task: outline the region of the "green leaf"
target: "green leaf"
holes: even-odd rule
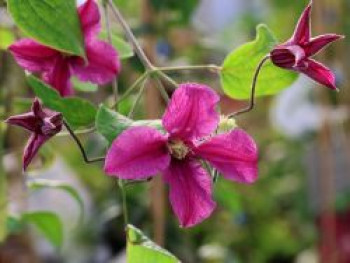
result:
[[[8,0],[7,2],[9,11],[16,23],[28,36],[33,38],[43,44],[64,52],[84,57],[85,55],[84,40],[82,35],[80,22],[77,10],[77,5],[75,0]]]
[[[7,221],[7,227],[9,234],[15,234],[20,233],[23,229],[23,223],[20,218],[13,216],[8,216]]]
[[[28,83],[32,88],[36,96],[37,96],[41,99],[45,106],[51,109],[62,113],[64,117],[67,121],[72,127],[76,128],[89,125],[94,123],[96,113],[97,113],[95,106],[88,101],[80,98],[74,97],[66,98],[62,98],[57,91],[47,85],[43,82],[32,75],[28,75]]]
[[[120,37],[114,34],[112,36],[112,44],[117,51],[118,51],[119,57],[121,59],[126,59],[131,57],[134,56],[134,52],[132,46]],[[106,41],[108,40],[108,36],[107,32],[103,31],[99,34],[100,38]]]
[[[125,130],[131,127],[140,126],[148,126],[153,127],[157,129],[162,130],[162,128],[160,120],[138,121],[134,121],[128,118],[123,115],[109,109],[105,105],[101,105],[97,113],[96,117],[96,121],[95,123],[97,131],[106,138],[109,143],[112,143],[114,139],[118,136]]]
[[[4,49],[6,49],[15,41],[15,37],[13,33],[10,29],[4,28],[0,28],[0,49],[6,50]]]
[[[33,191],[38,191],[46,188],[50,188],[64,191],[68,194],[76,201],[80,208],[80,218],[79,222],[82,222],[84,214],[84,204],[83,200],[78,192],[75,188],[68,184],[64,182],[52,180],[40,179],[35,179],[28,182],[28,188]]]
[[[22,214],[21,218],[23,222],[34,225],[52,245],[56,247],[61,247],[63,240],[63,228],[62,223],[59,217],[54,213],[46,211],[37,211],[35,212],[29,212]]]
[[[85,92],[96,92],[98,89],[98,85],[95,84],[90,82],[83,82],[78,79],[73,77],[72,79],[72,83],[75,90]]]
[[[5,240],[8,231],[6,222],[7,222],[8,211],[7,210],[7,178],[6,173],[3,166],[3,162],[1,161],[0,162],[0,243]],[[3,159],[4,149],[5,142],[5,132],[4,128],[0,125],[0,160],[4,160]]]
[[[245,44],[235,50],[226,57],[222,66],[221,77],[221,81],[223,89],[226,95],[236,99],[250,99],[251,87],[254,74],[259,63],[273,48],[278,42],[274,35],[266,25],[259,25],[257,28],[257,36],[255,40]],[[295,81],[297,77],[296,73],[279,68],[273,65],[271,61],[268,61],[263,67],[258,78],[258,82],[256,90],[256,97],[262,96],[273,95],[290,86]]]
[[[148,262],[156,263],[176,263],[180,262],[176,257],[166,250],[162,248],[153,242],[147,237],[143,234],[141,230],[132,225],[128,225],[127,228],[128,241],[127,246],[127,263],[150,263]]]

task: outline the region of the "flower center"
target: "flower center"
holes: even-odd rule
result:
[[[168,143],[168,149],[171,155],[175,158],[179,160],[183,160],[186,157],[190,150],[189,149],[182,140],[170,140]]]

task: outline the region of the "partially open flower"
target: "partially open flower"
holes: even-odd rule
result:
[[[41,73],[43,80],[49,84],[59,92],[61,96],[69,96],[73,94],[72,85],[70,79],[72,75],[76,76],[82,81],[87,81],[101,85],[106,84],[114,79],[119,72],[121,67],[118,55],[115,49],[106,42],[98,40],[97,36],[101,28],[100,21],[101,18],[97,4],[94,0],[87,0],[78,10],[80,19],[81,27],[84,36],[87,61],[80,57],[64,53],[58,50],[43,45],[31,39],[22,39],[10,46],[10,50],[14,56],[19,65],[30,72]]]
[[[200,159],[206,161],[222,173],[225,178],[242,183],[253,183],[257,178],[258,170],[257,166],[258,158],[257,147],[253,139],[241,129],[235,129],[225,133],[214,136],[213,132],[217,129],[219,122],[219,115],[216,109],[220,97],[211,89],[204,85],[188,83],[180,85],[173,95],[162,120],[163,126],[168,134],[163,134],[154,128],[146,127],[133,127],[123,132],[113,143],[106,157],[105,172],[110,175],[129,180],[144,180],[161,172],[164,180],[170,185],[170,200],[173,209],[183,227],[190,227],[197,224],[210,216],[216,205],[212,198],[212,179],[201,165]]]
[[[274,48],[270,54],[272,62],[279,67],[303,73],[322,85],[334,90],[336,89],[335,76],[332,71],[322,64],[310,58],[315,55],[329,44],[339,39],[343,38],[343,36],[335,34],[326,34],[311,38],[311,14],[312,0],[303,13],[299,20],[292,38],[285,43]]]
[[[23,170],[25,170],[28,166],[37,153],[41,146],[48,140],[55,135],[61,131],[63,124],[63,118],[61,113],[55,112],[48,109],[43,109],[40,102],[37,98],[33,101],[31,112],[26,113],[10,117],[6,121],[8,124],[15,125],[22,127],[31,132],[32,134],[25,148],[23,156]]]

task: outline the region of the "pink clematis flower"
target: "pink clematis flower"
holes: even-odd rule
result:
[[[343,36],[335,34],[326,34],[311,38],[311,14],[312,0],[301,16],[299,20],[292,38],[285,43],[275,47],[271,53],[271,59],[274,64],[279,67],[303,73],[322,85],[334,90],[336,89],[335,76],[331,70],[320,63],[310,58],[316,54],[329,44],[339,39],[343,38]]]
[[[177,216],[182,227],[192,227],[210,216],[216,205],[212,198],[212,181],[206,170],[201,166],[201,160],[207,161],[228,179],[242,183],[253,183],[257,178],[257,147],[252,138],[242,130],[236,129],[230,132],[214,136],[211,136],[219,124],[219,115],[215,108],[219,101],[219,96],[207,86],[198,84],[182,84],[175,92],[162,119],[162,123],[167,133],[163,134],[154,128],[146,127],[133,127],[123,132],[113,143],[106,156],[105,172],[109,175],[128,180],[143,180],[160,172],[164,180],[170,187],[170,199],[173,210]]]
[[[113,80],[120,70],[120,63],[118,55],[114,48],[106,42],[98,40],[97,37],[101,27],[100,22],[100,15],[97,3],[93,0],[87,0],[83,5],[78,8],[82,31],[84,35],[85,49],[87,61],[80,57],[67,54],[43,45],[31,39],[23,39],[18,41],[9,48],[19,65],[30,72],[41,73],[43,80],[60,92],[61,96],[69,96],[73,94],[73,91],[70,79],[72,75],[76,76],[82,81],[87,81],[101,85],[103,85]]]
[[[16,125],[24,128],[32,133],[32,134],[25,148],[23,156],[23,170],[25,170],[28,166],[37,153],[40,147],[48,140],[55,135],[61,131],[63,123],[63,118],[61,113],[55,112],[48,109],[43,109],[40,102],[37,98],[33,101],[31,112],[26,113],[19,115],[13,116],[4,121],[12,125]]]

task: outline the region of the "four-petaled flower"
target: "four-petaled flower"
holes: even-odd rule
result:
[[[31,132],[32,134],[25,148],[23,156],[23,170],[25,170],[28,166],[37,153],[40,147],[48,140],[56,134],[60,132],[62,128],[63,122],[63,118],[61,113],[55,112],[48,109],[43,109],[40,101],[36,98],[32,105],[31,112],[26,113],[19,115],[13,116],[7,119],[6,122],[12,125],[16,125],[24,128]]]
[[[86,3],[78,8],[82,32],[84,33],[85,49],[87,61],[80,57],[68,54],[62,52],[43,45],[31,39],[23,39],[10,46],[10,50],[20,66],[31,72],[41,73],[43,80],[60,92],[61,96],[69,96],[73,94],[72,85],[70,81],[71,76],[75,75],[82,81],[87,81],[102,85],[112,81],[119,72],[121,67],[118,55],[114,48],[106,42],[98,40],[97,35],[101,29],[100,20],[100,15],[97,3],[93,0],[87,0]]]
[[[106,156],[105,172],[109,175],[128,180],[143,180],[160,172],[170,187],[170,199],[173,210],[179,219],[181,226],[190,227],[206,219],[212,212],[216,205],[212,198],[212,181],[206,170],[201,166],[201,161],[207,161],[228,179],[243,183],[253,183],[257,178],[257,164],[258,158],[257,147],[252,138],[241,129],[235,129],[227,133],[211,136],[218,126],[219,116],[215,109],[219,101],[219,96],[211,89],[204,85],[187,83],[181,85],[175,92],[162,119],[162,123],[167,133],[163,134],[154,128],[146,127],[133,127],[123,132],[113,143]]]
[[[317,82],[333,90],[337,89],[336,84],[335,76],[332,71],[320,63],[310,58],[316,54],[329,44],[344,37],[336,34],[326,34],[311,38],[311,12],[312,0],[304,11],[299,20],[293,35],[292,38],[285,43],[275,47],[271,53],[271,59],[274,64],[279,67],[292,70],[306,74],[308,76]]]

